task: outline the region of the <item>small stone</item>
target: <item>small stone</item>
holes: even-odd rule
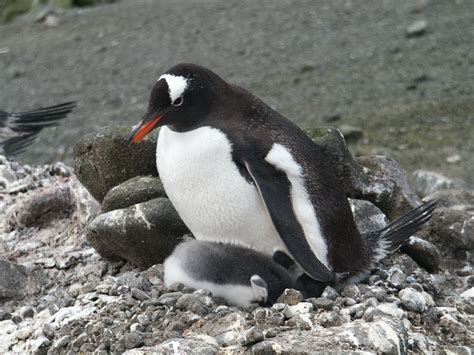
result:
[[[406,276],[403,272],[402,270],[397,267],[392,267],[388,270],[389,274],[388,280],[392,286],[393,286],[399,289],[403,288],[406,282]]]
[[[426,301],[422,294],[412,288],[406,288],[401,290],[398,295],[403,306],[408,310],[420,313],[426,310]]]
[[[305,314],[310,312],[314,309],[312,303],[306,302],[301,302],[295,305],[289,306],[288,306],[284,309],[283,313],[285,317],[285,318],[289,319],[296,315],[301,314]]]
[[[130,287],[127,285],[120,285],[117,289],[117,294],[119,295],[123,295],[129,292],[130,292]]]
[[[440,253],[438,249],[435,245],[430,242],[415,236],[412,236],[406,244],[402,246],[401,250],[412,258],[419,265],[426,269],[427,271],[432,273],[436,272],[439,268],[440,260]]]
[[[459,182],[452,179],[446,177],[438,173],[430,171],[422,170],[417,170],[413,172],[413,186],[415,190],[420,197],[424,197],[432,194],[438,191],[443,190],[457,188],[461,188],[462,184]]]
[[[23,307],[20,311],[20,313],[21,317],[26,318],[33,318],[35,314],[35,310],[31,307]]]
[[[109,294],[112,289],[113,285],[109,284],[101,284],[96,287],[96,292],[103,294]]]
[[[145,326],[144,326],[141,324],[137,323],[133,323],[130,327],[130,331],[133,333],[137,333],[137,332],[141,333],[145,332]]]
[[[389,316],[393,318],[401,319],[404,317],[405,313],[402,309],[398,308],[394,303],[382,303],[376,307],[376,311],[380,314]]]
[[[131,349],[139,347],[143,345],[144,341],[143,335],[136,333],[128,333],[124,335],[123,339],[123,343],[126,349]]]
[[[131,292],[134,298],[140,301],[144,301],[150,299],[150,296],[145,292],[137,288],[133,288],[132,287]]]
[[[291,306],[303,301],[304,298],[302,293],[299,291],[292,289],[285,289],[282,294],[277,300],[278,303],[283,303]]]
[[[278,312],[280,312],[284,310],[286,306],[286,304],[282,303],[275,303],[272,305],[272,309],[273,309]]]
[[[333,288],[331,286],[327,286],[324,290],[321,296],[321,297],[326,298],[332,300],[336,300],[337,297],[339,297],[339,293]]]
[[[33,332],[33,328],[31,327],[25,327],[20,329],[15,332],[15,338],[19,340],[24,340],[30,337],[31,336]]]
[[[427,22],[424,20],[417,20],[409,26],[406,30],[406,35],[408,38],[417,37],[424,35],[427,29]]]
[[[171,293],[166,293],[161,295],[158,300],[161,304],[168,306],[174,306],[176,303],[179,297],[183,296],[182,292],[169,292]]]
[[[452,164],[453,164],[457,163],[461,161],[461,156],[458,154],[455,154],[451,155],[446,158],[446,162]]]
[[[333,308],[334,302],[333,300],[326,298],[320,297],[313,300],[312,301],[314,307],[318,309],[330,310]]]
[[[243,346],[250,346],[259,342],[263,340],[264,338],[262,330],[259,326],[255,326],[245,331],[242,337],[241,344]]]
[[[310,319],[308,314],[301,314],[293,317],[289,319],[286,323],[288,326],[302,330],[311,330],[312,328],[312,323]]]
[[[184,294],[177,299],[176,306],[179,309],[185,310],[189,310],[201,316],[208,314],[210,310],[208,306],[210,306],[211,302],[210,296],[206,295],[201,295],[198,293],[193,293],[191,294]]]
[[[23,320],[23,318],[19,315],[16,314],[12,316],[11,320],[15,323],[17,324],[22,322]]]
[[[356,285],[351,284],[351,285],[346,286],[343,290],[341,294],[345,297],[349,297],[353,299],[359,299],[361,293],[359,289]]]
[[[141,325],[146,326],[150,324],[151,323],[149,317],[146,315],[138,315],[137,318],[137,320]]]
[[[321,325],[321,326],[326,328],[329,327],[338,326],[342,324],[343,322],[342,318],[335,312],[323,312],[316,317],[316,322]]]

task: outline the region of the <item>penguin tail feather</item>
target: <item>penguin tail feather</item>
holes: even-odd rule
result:
[[[425,203],[413,209],[396,220],[387,226],[377,231],[368,234],[369,243],[372,247],[371,254],[371,269],[381,260],[398,249],[409,240],[409,238],[424,226],[432,216],[438,202],[436,199]]]

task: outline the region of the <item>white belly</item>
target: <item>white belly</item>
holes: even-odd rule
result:
[[[160,130],[157,147],[157,166],[163,185],[170,200],[187,226],[198,240],[238,244],[255,249],[270,255],[277,250],[286,251],[255,187],[244,179],[233,162],[231,154],[231,143],[220,130],[208,127],[203,127],[184,133],[179,133],[164,127]]]

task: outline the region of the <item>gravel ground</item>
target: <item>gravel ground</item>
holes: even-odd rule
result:
[[[364,139],[352,147],[358,153],[383,151],[396,157],[410,170],[418,168],[435,168],[453,177],[459,177],[474,186],[473,108],[474,104],[473,75],[474,1],[331,1],[179,1],[123,0],[110,5],[64,11],[45,21],[34,21],[40,14],[32,13],[0,26],[0,108],[6,110],[23,110],[73,99],[79,101],[79,107],[72,116],[57,129],[44,132],[37,143],[20,159],[37,163],[71,159],[74,142],[86,133],[105,125],[135,124],[145,109],[149,89],[156,78],[170,66],[183,61],[195,62],[212,68],[230,81],[248,88],[275,108],[304,126],[352,124],[364,130]]]

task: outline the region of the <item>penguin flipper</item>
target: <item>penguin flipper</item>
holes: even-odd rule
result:
[[[279,171],[265,161],[250,161],[245,160],[244,163],[247,170],[254,183],[278,233],[293,258],[309,276],[318,281],[332,283],[335,279],[335,273],[327,268],[315,255],[307,241],[303,230],[295,215],[292,204],[291,197],[291,184],[285,173]]]

